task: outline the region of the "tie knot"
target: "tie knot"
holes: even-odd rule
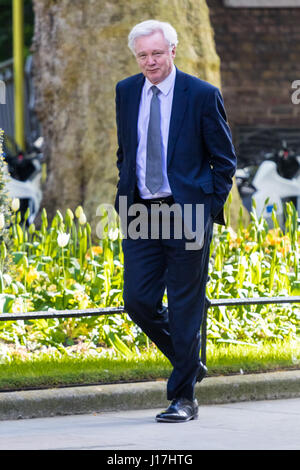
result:
[[[156,86],[152,86],[151,88],[153,93],[153,95],[157,96],[160,92],[160,91]]]

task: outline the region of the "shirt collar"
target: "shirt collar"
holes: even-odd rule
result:
[[[162,95],[163,93],[166,97],[174,85],[176,74],[176,69],[174,63],[171,71],[169,75],[161,82],[157,85],[156,84],[157,88],[161,91]],[[148,93],[153,84],[146,77],[145,81],[146,93]]]

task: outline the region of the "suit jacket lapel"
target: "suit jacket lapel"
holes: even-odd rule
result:
[[[167,156],[167,165],[170,165],[171,160],[175,146],[183,120],[187,104],[188,93],[187,92],[187,87],[185,79],[185,74],[176,68],[176,77],[174,86],[174,90],[172,108],[170,122],[168,143]]]
[[[137,134],[138,120],[140,100],[145,78],[143,74],[139,74],[136,81],[135,86],[131,88],[131,93],[129,97],[129,107],[128,105],[129,113],[127,118],[128,120],[128,125],[130,128],[130,138],[132,143],[131,148],[135,149],[135,153],[136,152],[137,146],[138,139],[137,138]],[[133,156],[134,161],[136,157],[136,153]]]

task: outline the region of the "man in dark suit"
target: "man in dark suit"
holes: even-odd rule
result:
[[[173,367],[167,386],[167,397],[171,402],[170,406],[156,417],[156,421],[181,422],[196,418],[198,414],[198,404],[194,394],[195,383],[205,376],[205,368],[199,359],[200,345],[200,330],[205,300],[205,289],[208,276],[209,254],[214,222],[224,224],[223,207],[231,188],[236,166],[236,157],[220,91],[209,83],[182,72],[174,64],[177,42],[177,33],[170,24],[152,20],[137,24],[129,35],[129,46],[136,58],[142,73],[126,78],[118,83],[116,89],[116,112],[118,139],[117,163],[119,178],[115,206],[120,215],[123,229],[127,235],[123,238],[124,266],[124,307],[130,316],[169,359]],[[135,212],[130,210],[135,204],[144,209],[141,235],[126,232]],[[154,220],[154,208],[159,209],[165,207],[180,211],[159,212],[159,218]],[[168,309],[161,302],[167,288]],[[162,234],[167,223],[170,231],[167,237]],[[123,199],[129,212],[124,214]],[[177,235],[181,227],[181,236]]]

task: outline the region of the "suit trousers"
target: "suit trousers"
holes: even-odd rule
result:
[[[163,238],[161,230],[162,217],[160,220],[159,236],[154,239],[149,237],[133,239],[128,237],[123,239],[122,244],[124,256],[124,286],[123,290],[124,308],[131,318],[156,345],[169,360],[173,368],[167,384],[167,399],[171,400],[175,398],[184,397],[190,400],[194,398],[194,389],[200,362],[200,329],[204,308],[210,249],[213,229],[213,223],[210,217],[206,226],[202,248],[197,250],[186,250],[186,236],[179,239],[175,238],[172,229],[169,238]],[[164,306],[162,302],[165,291],[167,293],[168,307]],[[149,227],[151,224],[151,213],[148,207]]]

